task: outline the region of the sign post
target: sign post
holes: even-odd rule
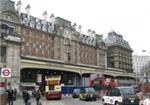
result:
[[[11,69],[9,68],[2,68],[1,71],[1,77],[11,77]]]
[[[7,78],[10,77],[11,77],[11,68],[2,68],[0,73],[1,77],[5,78],[5,85],[4,85],[6,89],[7,85]]]

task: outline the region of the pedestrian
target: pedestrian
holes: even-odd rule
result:
[[[41,97],[41,93],[39,89],[36,89],[34,95],[36,101],[36,105],[42,104],[39,102],[39,101]]]
[[[25,105],[28,105],[30,99],[30,95],[29,94],[26,89],[25,91],[24,89],[23,93],[22,93]]]
[[[139,105],[142,105],[144,96],[144,89],[141,87],[140,86],[139,93],[138,91],[137,95],[139,99],[140,100]]]
[[[10,86],[8,90],[6,90],[8,97],[7,95],[7,100],[9,105],[13,105],[14,98],[13,100],[14,97],[13,96],[14,93],[11,87]]]
[[[14,92],[14,100],[15,102],[17,95],[17,91],[15,87]]]
[[[150,105],[150,94],[144,101],[144,105]]]

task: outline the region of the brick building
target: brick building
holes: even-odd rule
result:
[[[135,77],[131,70],[132,66],[131,58],[132,50],[125,41],[125,46],[114,47],[110,47],[108,43],[106,45],[101,35],[97,34],[93,31],[89,29],[86,35],[82,33],[82,28],[80,24],[78,27],[76,23],[73,24],[69,21],[60,17],[56,17],[52,13],[49,20],[47,20],[47,14],[46,10],[43,14],[43,19],[40,19],[31,15],[30,14],[30,5],[27,5],[26,9],[26,13],[21,13],[21,6],[22,4],[20,0],[17,4],[17,9],[15,9],[14,2],[10,0],[1,0],[0,3],[1,4],[0,9],[1,18],[0,19],[0,25],[2,30],[1,35],[1,57],[0,68],[8,67],[12,69],[12,77],[7,79],[7,82],[19,84],[23,82],[37,83],[38,75],[40,75],[41,80],[44,81],[45,76],[50,75],[62,75],[62,83],[66,85],[79,85],[83,82],[86,86],[89,80],[90,74],[94,74],[93,73],[102,75],[102,74],[114,76],[128,76]],[[114,51],[117,51],[117,54],[123,54],[122,58],[122,64],[115,59],[120,59],[119,56],[115,57],[113,61],[115,63],[109,62],[113,60],[109,56],[116,53],[109,53],[115,49]],[[124,75],[124,69],[127,69],[128,74]],[[111,68],[106,68],[108,63],[108,66]],[[43,81],[40,85],[44,85]],[[119,52],[121,48],[122,53]],[[81,77],[83,78],[81,81]]]

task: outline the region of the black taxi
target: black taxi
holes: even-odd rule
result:
[[[136,95],[134,91],[133,87],[129,87],[123,86],[122,87],[118,87],[110,89],[110,90],[106,96],[103,96],[102,100],[103,104],[104,105],[108,105],[106,104],[113,105],[139,105],[139,101],[140,101],[139,99]]]
[[[86,101],[91,100],[96,101],[97,98],[98,100],[98,94],[95,90],[94,88],[90,87],[86,88],[85,88],[80,91],[79,99],[81,100],[85,100]]]

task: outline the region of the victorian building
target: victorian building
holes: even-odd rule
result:
[[[129,44],[126,40],[123,39],[123,36],[113,31],[108,33],[108,37],[105,40],[106,45],[108,46],[107,55],[107,64],[108,68],[117,68],[122,70],[124,71],[122,71],[124,75],[130,75],[127,73],[133,73],[132,62],[132,54],[133,50],[131,48]],[[119,77],[118,75],[118,79],[119,78],[124,80],[122,82],[126,84],[130,82],[133,82],[131,81],[126,79],[128,78],[121,76]]]
[[[20,78],[20,72],[17,71],[20,69],[20,62],[21,64],[20,57],[20,51],[21,41],[19,36],[18,33],[20,22],[21,24],[20,18],[18,14],[15,10],[14,3],[13,1],[5,0],[1,0],[0,3],[0,68],[5,68],[3,67],[11,68],[11,78],[0,77],[1,79],[1,81],[11,81],[15,84],[14,85],[19,83],[19,79],[17,78]],[[6,74],[7,76],[7,73]]]
[[[111,31],[113,32],[108,33],[108,37],[105,39],[105,43],[106,43],[108,47],[107,56],[108,61],[107,63],[108,67],[112,68],[116,68],[124,70],[123,71],[128,73],[129,72],[133,72],[132,63],[132,54],[133,50],[131,48],[129,44],[126,40],[124,40],[122,35],[115,33],[117,32]]]
[[[12,70],[10,78],[5,78],[1,77],[2,79],[7,80],[7,82],[19,84],[24,83],[34,83],[38,85],[44,86],[45,76],[52,75],[61,75],[63,85],[88,85],[90,74],[94,74],[110,76],[114,77],[121,76],[125,76],[134,77],[134,74],[132,72],[132,50],[129,45],[127,41],[125,41],[121,35],[117,35],[115,32],[109,33],[108,38],[104,41],[102,35],[96,34],[97,33],[89,28],[87,35],[82,33],[82,26],[75,23],[73,24],[69,21],[60,17],[56,17],[52,13],[49,18],[46,10],[43,14],[43,19],[35,17],[30,14],[30,5],[27,5],[26,9],[26,13],[21,13],[21,0],[17,4],[17,9],[15,9],[14,2],[7,0],[0,0],[0,12],[1,16],[0,21],[1,30],[1,35],[0,39],[2,43],[0,49],[1,58],[0,67],[2,68],[6,67]],[[124,72],[128,73],[127,76]]]

